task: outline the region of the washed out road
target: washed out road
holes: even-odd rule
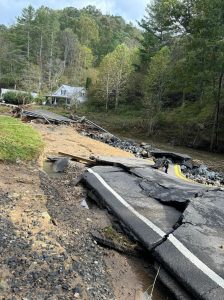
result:
[[[89,188],[95,193],[97,197],[120,221],[124,229],[142,243],[155,258],[169,277],[175,280],[183,289],[182,295],[187,291],[190,299],[213,299],[222,300],[224,293],[224,252],[223,248],[224,242],[224,208],[223,204],[224,198],[224,190],[213,188],[181,180],[174,176],[165,174],[148,166],[135,164],[133,159],[113,159],[102,159],[105,165],[108,160],[110,165],[97,166],[87,170],[85,174],[85,180]],[[179,299],[185,299],[179,294]]]

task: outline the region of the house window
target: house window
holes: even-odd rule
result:
[[[65,89],[61,89],[61,95],[65,96],[66,94],[66,90]]]

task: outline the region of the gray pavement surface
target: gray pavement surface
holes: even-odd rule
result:
[[[128,158],[109,156],[99,156],[94,158],[96,159],[96,160],[99,164],[104,165],[119,166],[126,169],[131,168],[139,168],[148,167],[154,164],[155,163],[151,160],[138,158]]]
[[[56,114],[52,112],[38,109],[36,110],[29,111],[25,110],[23,111],[23,115],[25,115],[31,117],[38,118],[42,118],[49,121],[61,123],[69,123],[74,122],[74,121],[66,117]]]
[[[186,182],[170,177],[166,174],[148,167],[134,168],[129,165],[124,168],[109,166],[100,166],[94,167],[86,172],[85,179],[90,189],[94,191],[98,198],[112,213],[116,215],[127,231],[134,235],[157,259],[172,277],[188,291],[193,299],[215,299],[219,300],[224,299],[224,219],[224,191],[212,189],[199,185]]]

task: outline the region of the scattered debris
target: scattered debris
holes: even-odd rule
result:
[[[11,111],[11,115],[16,118],[20,118],[22,115],[22,108],[18,106],[14,106]]]
[[[205,165],[187,165],[186,163],[181,165],[181,169],[183,173],[184,173],[186,177],[199,183],[204,184],[210,185],[219,186],[219,187],[224,185],[224,172],[216,172],[211,170]]]
[[[109,134],[109,132],[105,129],[93,122],[89,120],[84,116],[80,117],[76,115],[72,115],[71,118],[77,122],[82,123],[86,123],[92,126],[98,130],[102,131]]]
[[[194,165],[191,161],[191,157],[185,154],[160,150],[155,148],[151,145],[143,142],[139,144],[131,140],[123,140],[110,133],[106,130],[85,117],[71,116],[72,119],[67,118],[51,112],[50,111],[38,110],[31,111],[23,109],[23,107],[13,106],[12,115],[15,117],[19,117],[26,118],[26,121],[33,118],[35,122],[48,124],[52,122],[56,124],[73,124],[80,133],[93,139],[103,142],[112,146],[134,154],[136,157],[145,159],[153,157],[156,159],[153,168],[158,169],[165,165],[163,161],[164,157],[170,163],[180,163],[182,172],[186,175],[186,177],[199,183],[218,186],[224,186],[224,173],[220,172],[215,172],[208,169],[207,166],[201,165]],[[95,162],[85,157],[81,157],[71,154],[61,152],[59,153],[74,160],[89,165],[94,165]],[[56,158],[47,158],[52,161],[59,159],[55,157]]]
[[[83,130],[80,130],[81,134],[85,136],[87,136],[93,139],[98,140],[105,143],[109,145],[123,150],[134,154],[136,157],[141,158],[150,158],[151,156],[150,152],[153,148],[153,146],[148,144],[142,146],[139,144],[130,140],[123,140],[109,133],[101,133],[97,131],[92,131],[91,129],[91,132],[87,129]]]
[[[89,207],[85,199],[81,202],[81,206],[84,208],[89,209]]]
[[[118,232],[111,226],[110,226],[100,230],[96,230],[92,231],[92,235],[94,239],[98,244],[110,249],[113,249],[121,253],[122,253],[133,256],[138,256],[143,252],[142,248],[135,243],[134,243],[123,234],[119,232]]]

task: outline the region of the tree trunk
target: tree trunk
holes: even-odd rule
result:
[[[116,89],[115,100],[115,111],[117,111],[119,103],[119,88],[117,85]]]
[[[54,38],[54,34],[52,31],[51,36],[51,42],[50,55],[49,70],[49,83],[50,91],[52,91],[52,74],[53,58],[53,50]]]
[[[39,91],[41,91],[42,87],[42,83],[43,63],[42,59],[43,43],[43,35],[41,32],[40,42],[39,57],[40,74],[39,79]]]
[[[106,87],[106,111],[108,111],[109,96],[109,85],[110,77],[108,74],[107,78]]]
[[[185,100],[186,94],[185,93],[185,89],[183,89],[182,98],[182,105],[184,108],[185,104]]]
[[[223,78],[224,74],[222,73],[221,72],[219,79],[219,83],[217,97],[215,92],[215,100],[216,104],[215,109],[214,120],[212,132],[211,139],[210,147],[210,151],[213,151],[216,147],[217,149],[218,143],[218,134],[219,122],[220,104],[221,96],[222,86]]]
[[[27,36],[27,59],[29,63],[30,57],[30,32],[28,29]]]

